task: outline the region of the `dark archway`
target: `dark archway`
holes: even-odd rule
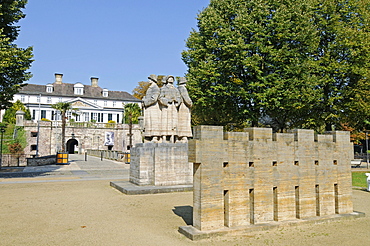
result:
[[[78,146],[78,141],[75,139],[69,139],[67,142],[66,151],[70,154],[74,154],[75,152],[75,146]]]

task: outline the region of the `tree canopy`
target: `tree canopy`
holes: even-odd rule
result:
[[[12,106],[5,111],[3,118],[3,122],[6,122],[11,124],[15,124],[16,122],[16,112],[19,110],[23,110],[21,111],[25,112],[25,119],[27,120],[31,120],[31,115],[29,109],[25,107],[23,103],[19,100],[16,101],[16,102],[12,104]]]
[[[32,61],[32,46],[25,49],[19,48],[13,43],[19,35],[19,26],[13,25],[26,16],[20,10],[26,6],[27,0],[2,0],[0,3],[0,61],[0,91],[3,91],[0,95],[0,109],[4,109],[10,106],[13,95],[17,93],[23,82],[28,81],[31,77],[31,73],[26,71],[30,68]]]
[[[136,103],[127,103],[129,104],[124,104],[124,111],[125,123],[128,124],[138,124],[138,117],[141,116],[141,110],[140,106]]]
[[[210,5],[198,15],[198,29],[191,32],[186,44],[187,48],[182,54],[184,62],[188,67],[188,91],[194,102],[192,111],[194,123],[223,125],[234,124],[239,127],[264,125],[273,127],[276,132],[295,127],[310,128],[318,131],[329,130],[333,127],[340,127],[340,123],[363,124],[355,115],[360,111],[362,116],[370,116],[369,95],[370,90],[369,71],[369,50],[370,46],[369,17],[370,4],[366,1],[346,0],[331,0],[322,2],[318,0],[299,1],[293,0],[211,0]]]

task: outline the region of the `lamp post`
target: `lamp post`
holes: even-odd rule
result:
[[[367,166],[367,170],[369,167],[369,151],[368,153],[369,149],[368,136],[368,131],[365,131],[365,135],[366,151]]]
[[[3,135],[5,131],[6,126],[2,125],[0,127],[1,136],[0,147],[0,170],[2,166],[2,151],[3,139]]]
[[[38,157],[39,153],[39,143],[40,127],[40,120],[38,120],[37,123],[37,132],[36,147],[36,153],[35,157]]]

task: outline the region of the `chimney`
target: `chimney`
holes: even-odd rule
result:
[[[91,86],[94,87],[98,87],[98,78],[94,77],[91,77]]]
[[[55,73],[55,83],[58,84],[62,84],[62,80],[63,74],[61,74]]]

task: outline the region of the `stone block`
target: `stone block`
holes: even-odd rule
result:
[[[182,185],[187,185],[192,184],[193,180],[192,175],[192,163],[189,163],[188,158],[188,143],[160,143],[148,142],[141,144],[137,144],[131,151],[130,180],[133,183],[137,185],[154,185],[159,186]]]

